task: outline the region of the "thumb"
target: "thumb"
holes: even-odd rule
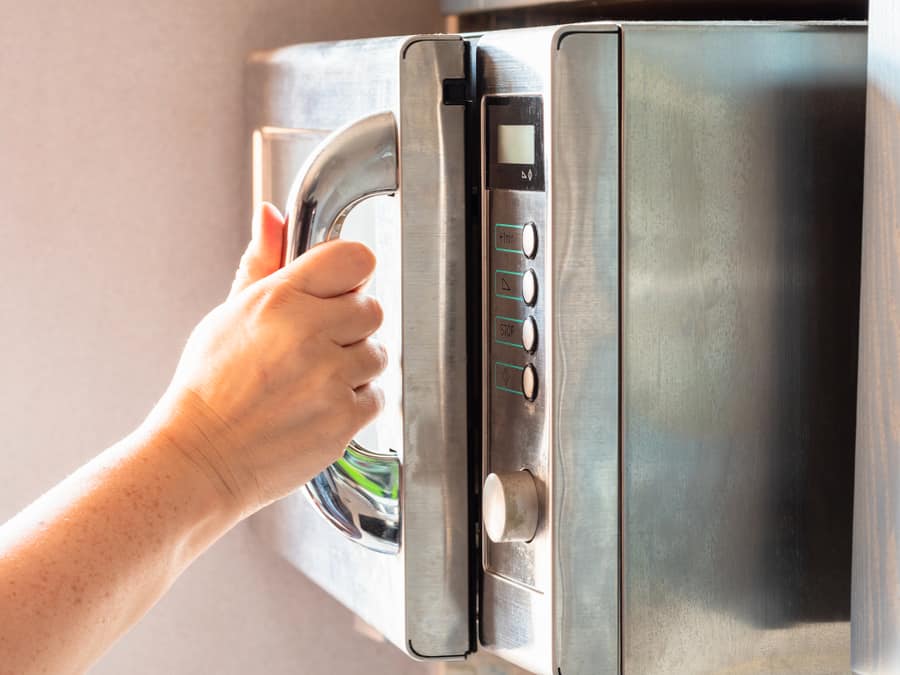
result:
[[[276,207],[264,201],[255,210],[252,223],[252,238],[241,258],[229,296],[231,298],[252,284],[276,271],[281,265],[284,230],[284,219]]]

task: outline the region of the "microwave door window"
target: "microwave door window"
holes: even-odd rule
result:
[[[253,186],[253,202],[254,208],[262,201],[271,202],[281,210],[286,202],[292,182],[298,170],[310,154],[329,134],[330,130],[289,129],[274,127],[264,127],[254,131],[252,138]]]
[[[402,339],[400,232],[399,198],[388,196],[376,196],[361,202],[350,211],[341,229],[341,239],[361,241],[375,253],[377,261],[375,274],[365,292],[377,298],[383,309],[384,318],[381,328],[373,335],[388,350],[388,366],[376,382],[384,391],[385,405],[383,412],[357,435],[355,441],[369,451],[381,454],[397,453],[402,455],[403,435],[401,351]]]

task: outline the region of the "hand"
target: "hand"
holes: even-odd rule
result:
[[[284,221],[273,205],[263,205],[254,218],[252,240],[243,256],[229,298],[202,320],[190,337],[168,391],[148,421],[188,458],[244,516],[293,491],[340,457],[349,440],[379,413],[384,403],[381,391],[372,382],[386,366],[385,349],[371,338],[383,320],[379,302],[360,291],[374,272],[374,254],[362,244],[341,240],[320,244],[280,270]]]

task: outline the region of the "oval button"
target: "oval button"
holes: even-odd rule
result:
[[[532,353],[535,351],[537,339],[537,326],[534,317],[529,317],[522,323],[522,346],[527,352]]]
[[[524,397],[529,401],[534,401],[537,395],[538,381],[536,370],[533,365],[529,364],[525,366],[522,372],[522,392]]]
[[[537,251],[538,241],[537,229],[534,222],[529,222],[524,225],[522,232],[522,250],[525,256],[532,259],[535,257]]]
[[[525,272],[522,278],[522,298],[527,305],[533,306],[536,302],[538,289],[537,277],[534,270],[530,269]]]

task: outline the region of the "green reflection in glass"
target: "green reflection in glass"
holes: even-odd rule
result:
[[[343,457],[336,462],[337,467],[347,478],[370,494],[378,498],[398,499],[400,474],[398,461],[392,461],[373,457],[363,451],[355,442],[351,442],[346,448]]]

